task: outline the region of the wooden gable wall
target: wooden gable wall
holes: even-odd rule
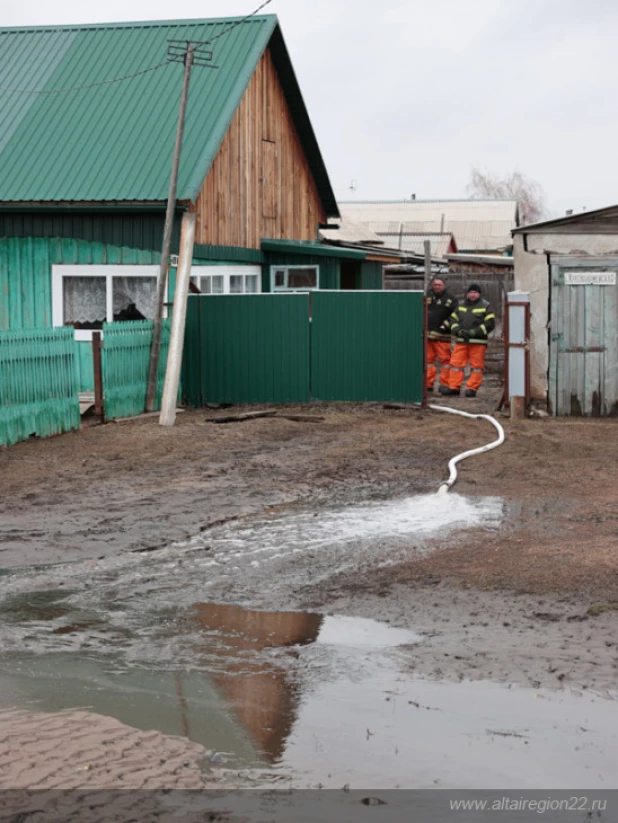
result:
[[[230,126],[197,199],[196,242],[200,244],[253,248],[258,249],[262,238],[304,240],[316,240],[318,223],[326,221],[326,215],[270,54],[267,49],[260,62]]]

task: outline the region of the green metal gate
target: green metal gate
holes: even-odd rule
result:
[[[183,364],[183,383],[186,401],[198,407],[206,403],[297,403],[311,400],[332,401],[377,401],[421,402],[423,393],[424,346],[424,308],[422,292],[333,292],[283,294],[190,296],[188,305]]]
[[[193,296],[189,298],[183,380],[186,385],[186,396],[189,403],[200,407],[203,403],[276,403],[305,402],[309,400],[309,343],[308,298],[306,294],[275,295],[271,294]]]
[[[376,292],[362,291],[344,292],[313,292],[312,299],[311,365],[311,396],[313,400],[332,401],[382,401],[421,402],[423,394],[424,328],[423,317],[424,309],[422,292]]]

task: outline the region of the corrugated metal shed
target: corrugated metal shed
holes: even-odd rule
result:
[[[346,220],[342,221],[331,221],[332,225],[338,224],[338,228],[321,228],[319,232],[321,239],[328,242],[348,244],[368,244],[374,246],[381,246],[385,241],[365,226],[361,224]]]
[[[80,202],[121,201],[158,202],[166,200],[184,66],[167,60],[168,39],[206,41],[238,22],[237,26],[212,43],[215,69],[195,66],[192,73],[177,199],[194,201],[263,52],[269,45],[286,91],[297,128],[328,214],[337,214],[337,206],[275,15],[264,15],[245,19],[186,20],[77,26],[0,29],[0,202]],[[118,82],[103,82],[141,73],[137,76]],[[23,90],[43,90],[49,93],[31,94]]]
[[[416,200],[393,202],[366,202],[340,203],[340,209],[343,219],[356,221],[375,233],[395,234],[401,231],[408,234],[453,233],[459,252],[496,251],[512,244],[511,232],[518,224],[518,208],[516,199],[467,199],[463,200]]]
[[[399,249],[421,255],[424,255],[424,241],[430,241],[431,257],[445,258],[451,247],[453,242],[453,236],[451,233],[435,234],[417,234],[405,233],[402,231],[395,233],[380,233],[379,237],[388,247]]]

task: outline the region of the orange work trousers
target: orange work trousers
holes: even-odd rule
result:
[[[480,344],[474,344],[456,343],[451,358],[450,366],[449,387],[453,389],[460,389],[464,380],[464,370],[466,365],[470,363],[470,375],[465,388],[476,390],[481,386],[485,362],[486,350],[486,345]]]
[[[440,385],[449,387],[449,365],[451,358],[451,346],[450,341],[435,340],[429,338],[426,342],[426,373],[427,387],[432,388],[436,379],[437,371],[435,360],[437,359],[440,364]]]

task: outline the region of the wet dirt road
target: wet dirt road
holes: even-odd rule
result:
[[[431,491],[441,482],[449,456],[493,437],[475,421],[458,429],[419,411],[325,410],[325,419],[305,427],[286,421],[256,421],[244,427],[207,426],[202,415],[188,416],[171,437],[143,423],[123,424],[85,432],[82,456],[62,438],[0,455],[13,474],[5,475],[0,524],[5,562],[0,578],[0,705],[21,710],[51,712],[82,707],[137,729],[184,737],[201,749],[190,754],[208,780],[220,785],[317,787],[538,787],[570,787],[583,777],[590,787],[607,786],[616,749],[615,706],[616,645],[611,590],[586,588],[614,560],[608,490],[592,484],[593,500],[578,499],[576,484],[565,477],[559,495],[548,486],[532,502],[521,474],[496,480],[514,458],[538,474],[540,466],[526,462],[548,437],[514,429],[505,450],[462,472],[460,491],[439,504]],[[553,567],[578,570],[577,585],[538,589],[530,585],[533,551],[543,578],[556,545],[566,546],[566,561],[555,553]],[[572,548],[595,517],[596,546],[583,562]],[[488,570],[505,582],[507,563],[517,591],[486,586]],[[77,509],[88,525],[71,532],[71,516]],[[15,779],[0,763],[0,782]],[[592,464],[578,475],[595,477]],[[553,481],[559,475],[554,448]]]

